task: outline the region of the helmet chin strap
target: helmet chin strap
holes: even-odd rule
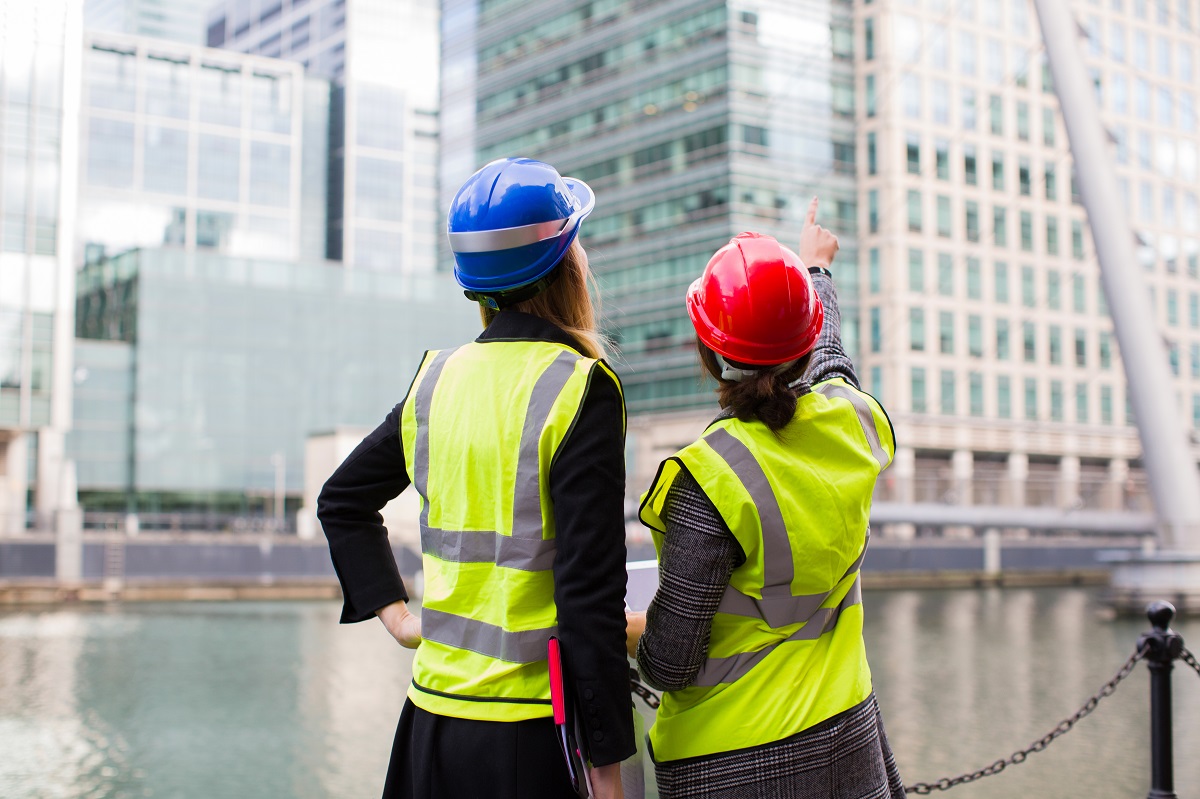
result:
[[[795,364],[799,359],[793,359],[777,365],[746,369],[730,365],[722,356],[721,361],[723,368],[721,375],[722,379],[736,382],[740,382],[756,376],[766,369],[776,373],[785,371]]]

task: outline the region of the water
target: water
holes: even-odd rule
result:
[[[240,798],[378,797],[409,675],[410,653],[393,644],[379,623],[338,626],[338,605],[317,602],[129,605],[0,613],[0,797],[50,799],[84,797]],[[1131,651],[1145,620],[1103,621],[1091,590],[913,591],[867,592],[867,642],[880,701],[905,782],[927,781],[981,767],[1041,737],[1110,678]],[[994,778],[952,789],[953,797],[1072,796],[1097,798],[1146,796],[1148,788],[1148,674],[1141,664],[1114,696],[1046,751]],[[1175,675],[1176,788],[1186,798],[1200,782],[1200,676],[1178,663]],[[1200,651],[1200,621],[1176,625],[1193,650]]]

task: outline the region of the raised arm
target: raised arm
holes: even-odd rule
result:
[[[840,377],[858,389],[860,385],[853,363],[843,348],[840,331],[840,313],[831,268],[839,247],[837,236],[816,223],[818,198],[814,196],[810,204],[800,239],[799,252],[801,259],[813,272],[814,287],[823,305],[825,316],[822,331],[812,352],[805,380],[812,385]]]

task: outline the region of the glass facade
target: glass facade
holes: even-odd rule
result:
[[[274,454],[285,456],[288,494],[301,494],[305,439],[343,424],[374,428],[403,397],[425,349],[457,345],[478,335],[478,316],[448,275],[411,276],[342,268],[336,263],[234,258],[207,252],[153,249],[133,251],[85,265],[77,280],[77,424],[72,443],[84,509],[202,510],[274,490]]]
[[[698,379],[693,330],[684,310],[683,295],[716,249],[742,230],[763,231],[794,247],[810,197],[821,195],[821,219],[840,234],[845,277],[840,280],[845,339],[854,348],[858,324],[854,115],[856,111],[849,2],[810,3],[801,8],[787,2],[654,4],[609,0],[572,8],[547,2],[522,3],[498,0],[479,4],[447,3],[444,24],[444,119],[446,130],[455,130],[457,150],[443,155],[443,187],[456,186],[476,167],[498,156],[521,155],[540,158],[589,183],[597,191],[597,205],[581,236],[598,278],[608,331],[620,349],[616,361],[630,412],[712,408],[712,390]]]
[[[0,533],[23,529],[33,517],[28,511],[50,512],[58,507],[59,443],[70,421],[70,307],[61,307],[63,284],[68,285],[74,270],[63,242],[69,238],[71,220],[62,213],[63,185],[74,180],[73,155],[64,143],[64,119],[74,120],[65,87],[79,32],[78,8],[65,1],[51,0],[37,3],[6,4],[0,16]]]
[[[85,40],[81,153],[82,186],[75,258],[83,260],[84,252],[113,254],[132,247],[175,245],[190,249],[213,249],[230,255],[319,258],[324,256],[324,239],[317,240],[307,228],[313,224],[310,193],[324,200],[324,175],[306,175],[305,162],[325,157],[328,85],[316,79],[306,79],[297,65],[137,37],[94,32]]]
[[[434,272],[441,229],[437,212],[438,104],[436,66],[438,62],[438,3],[432,0],[399,3],[392,0],[267,0],[256,6],[236,0],[227,0],[208,11],[206,37],[210,46],[287,59],[332,82],[327,169],[327,257],[350,266],[405,273]]]

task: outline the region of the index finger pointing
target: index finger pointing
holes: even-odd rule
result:
[[[806,219],[806,225],[811,225],[815,224],[818,205],[818,197],[814,195],[809,207]]]

